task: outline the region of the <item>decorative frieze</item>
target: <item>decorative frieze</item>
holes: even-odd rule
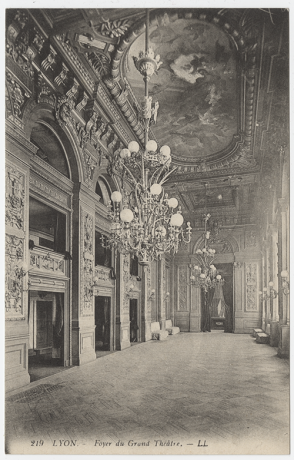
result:
[[[65,275],[65,263],[64,256],[56,253],[48,252],[36,248],[30,251],[30,270],[32,268],[44,271],[48,273],[49,271],[53,275]]]
[[[245,270],[246,282],[246,311],[257,311],[258,309],[258,298],[257,300],[258,292],[258,288],[257,267],[257,263],[247,263],[245,264],[246,268]]]
[[[45,196],[49,196],[53,201],[63,205],[64,206],[68,208],[69,206],[69,200],[68,195],[67,195],[62,191],[57,188],[53,185],[48,183],[45,179],[41,179],[41,178],[34,175],[35,174],[31,172],[29,180],[30,184],[30,187],[40,192]]]
[[[5,222],[8,226],[22,230],[24,230],[24,215],[25,193],[25,175],[12,166],[8,165],[6,167],[6,184],[5,217]]]
[[[63,51],[67,54],[69,61],[73,63],[72,64],[89,86],[91,92],[95,91],[94,90],[94,82],[89,73],[86,69],[84,65],[81,61],[77,54],[74,50],[69,44],[64,41],[65,37],[62,35],[57,35],[56,38],[57,39],[59,44],[63,49]]]

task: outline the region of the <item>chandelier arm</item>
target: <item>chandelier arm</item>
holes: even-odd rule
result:
[[[164,169],[169,161],[171,160],[169,159],[167,159],[163,165],[155,170],[150,180],[150,184],[152,180],[154,177],[154,183],[157,183],[158,179],[159,179],[161,174],[164,170]],[[163,178],[159,184],[162,185],[166,178],[167,177],[178,168],[175,168],[165,176]]]
[[[164,164],[156,169],[153,174],[150,180],[150,184],[153,178],[154,178],[154,183],[157,183],[157,181],[159,178],[162,172],[163,171],[166,164],[167,160]]]
[[[167,178],[174,172],[177,170],[177,167],[175,167],[164,176],[161,181],[160,184],[161,186],[165,181],[166,183]],[[167,161],[169,161],[168,159]]]
[[[138,211],[139,217],[139,221],[142,222],[142,218],[141,205],[138,195],[138,190],[139,186],[138,182],[135,187],[135,195]]]
[[[134,176],[126,165],[123,163],[123,166],[129,174],[133,181],[136,186],[138,183]]]

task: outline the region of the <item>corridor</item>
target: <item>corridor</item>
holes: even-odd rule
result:
[[[289,454],[289,361],[278,358],[276,349],[266,345],[257,344],[250,335],[226,334],[220,331],[210,333],[181,333],[175,336],[170,336],[164,341],[150,341],[104,357],[81,367],[75,367],[33,383],[26,387],[8,394],[6,413],[6,452],[12,454],[111,454],[233,454]]]

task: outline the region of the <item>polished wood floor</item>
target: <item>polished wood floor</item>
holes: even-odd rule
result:
[[[170,336],[164,341],[150,341],[104,357],[81,367],[76,367],[33,383],[19,391],[15,391],[7,395],[6,424],[6,440],[7,452],[14,454],[24,453],[95,454],[119,453],[148,454],[219,454],[285,454],[289,452],[289,361],[277,358],[276,349],[267,345],[257,344],[250,335],[225,334],[221,330],[208,333],[181,333],[175,336]],[[41,446],[31,442],[43,441]],[[180,445],[166,446],[169,442]]]

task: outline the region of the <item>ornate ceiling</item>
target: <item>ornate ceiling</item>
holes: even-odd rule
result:
[[[159,104],[157,122],[152,127],[150,137],[156,139],[160,145],[167,144],[171,146],[173,163],[178,168],[166,185],[167,191],[178,197],[187,216],[203,214],[204,182],[209,184],[206,205],[215,212],[230,216],[236,223],[236,217],[252,222],[254,196],[264,177],[271,176],[270,182],[274,183],[277,175],[272,174],[281,146],[287,144],[289,134],[288,108],[289,91],[288,74],[289,18],[285,9],[175,9],[150,9],[149,41],[162,63],[157,74],[150,80],[150,94]],[[95,95],[98,112],[112,127],[125,145],[134,138],[143,143],[144,133],[140,118],[140,104],[143,94],[143,81],[132,60],[144,49],[145,10],[140,8],[108,8],[102,9],[57,9],[29,10],[30,15],[49,39],[44,49],[44,57],[50,52],[49,41],[67,62],[68,70],[86,89],[83,102]],[[52,69],[48,66],[46,77],[50,79]],[[62,72],[62,63],[56,62]]]
[[[161,145],[168,144],[171,148],[172,154],[179,158],[192,159],[200,159],[223,150],[232,142],[233,137],[237,132],[237,101],[238,95],[236,85],[236,57],[233,46],[227,35],[214,25],[204,23],[197,19],[177,19],[172,22],[167,14],[165,20],[162,24],[151,27],[149,37],[149,42],[156,55],[160,55],[161,65],[157,74],[152,77],[149,86],[149,93],[155,101],[159,101],[158,120],[153,129],[153,133]],[[144,94],[144,87],[142,79],[134,64],[133,57],[137,57],[140,51],[144,49],[145,38],[143,33],[134,41],[126,55],[125,75],[138,101]]]

